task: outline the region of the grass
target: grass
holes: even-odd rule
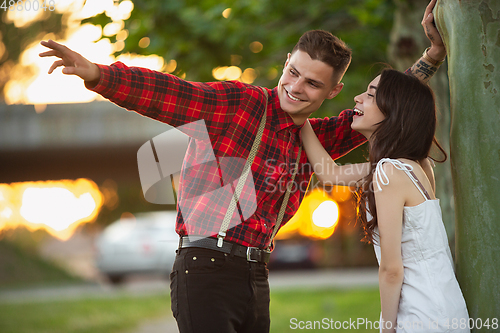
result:
[[[130,332],[142,321],[149,318],[160,317],[170,312],[170,304],[168,294],[139,297],[123,297],[108,299],[90,299],[71,301],[59,301],[16,304],[0,304],[0,332],[5,333],[104,333]]]
[[[125,296],[108,299],[103,298],[79,300],[42,302],[18,304],[0,304],[0,332],[7,333],[122,333],[133,332],[135,327],[145,320],[166,316],[170,316],[170,303],[168,294],[137,297]],[[271,292],[271,332],[283,333],[297,331],[291,323],[291,318],[297,318],[296,325],[301,321],[304,328],[308,321],[318,321],[323,323],[323,318],[327,318],[328,322],[356,320],[358,318],[366,318],[372,321],[377,320],[379,315],[379,303],[378,288],[348,290],[328,289],[311,291],[305,290],[280,290]],[[327,329],[307,330],[309,332],[334,330],[332,326]],[[356,332],[376,332],[376,330],[369,331],[361,327]]]
[[[347,323],[358,322],[358,318],[362,320],[374,322],[379,319],[380,304],[378,288],[363,288],[361,289],[342,290],[334,289],[313,290],[271,291],[271,332],[288,332],[301,331],[301,327],[308,332],[343,331],[348,329],[339,329],[339,325],[343,325],[347,328]],[[378,330],[369,330],[365,329],[366,325],[356,326],[356,332],[378,332]],[[349,329],[354,329],[352,325]]]
[[[69,274],[64,270],[53,264],[41,258],[37,255],[11,242],[4,240],[0,240],[0,289],[14,288],[18,287],[23,288],[28,286],[47,285],[74,284],[82,281],[82,280]]]

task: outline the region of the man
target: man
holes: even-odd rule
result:
[[[278,86],[273,89],[261,88],[239,82],[216,82],[208,83],[188,82],[171,75],[140,68],[130,68],[119,62],[110,66],[96,65],[64,46],[50,40],[41,44],[52,49],[39,55],[60,57],[49,69],[49,73],[63,65],[63,73],[78,76],[84,80],[87,87],[125,108],[177,127],[201,120],[205,122],[209,138],[217,163],[205,163],[203,177],[188,168],[200,155],[199,146],[190,144],[181,174],[178,204],[180,208],[176,228],[181,240],[171,276],[171,290],[172,310],[181,332],[247,332],[251,333],[270,332],[268,272],[266,266],[272,246],[272,238],[279,227],[281,205],[287,209],[282,212],[282,225],[296,213],[312,173],[305,154],[300,154],[300,130],[306,119],[319,108],[323,101],[335,97],[343,87],[341,80],[350,62],[352,52],[342,41],[327,32],[316,30],[305,33],[287,58]],[[256,206],[252,215],[245,218],[244,190],[238,200],[238,206],[234,214],[241,221],[226,229],[220,228],[232,196],[213,196],[208,199],[199,194],[216,184],[235,186],[241,172],[219,166],[226,157],[248,159],[262,119],[265,124],[251,170]],[[321,142],[334,159],[343,155],[364,142],[364,137],[351,130],[352,110],[345,110],[337,117],[309,120]],[[440,38],[430,16],[423,21],[432,46],[410,71],[424,81],[431,77],[446,54]],[[286,194],[295,166],[299,169],[293,182],[293,190]],[[425,12],[429,14],[435,4],[433,0]],[[213,180],[208,188],[204,183],[207,177]],[[198,241],[188,236],[202,236]]]

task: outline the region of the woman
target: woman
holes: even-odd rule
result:
[[[302,130],[302,137],[308,158],[317,172],[318,179],[324,183],[351,184],[362,179],[358,188],[358,205],[359,217],[365,230],[367,240],[373,242],[379,265],[379,276],[381,307],[381,332],[468,332],[468,315],[464,299],[454,273],[453,263],[441,215],[439,201],[434,194],[434,177],[428,158],[433,141],[446,158],[446,154],[435,139],[436,117],[434,97],[431,89],[413,77],[394,70],[386,69],[369,84],[366,92],[354,98],[356,105],[351,127],[364,135],[369,141],[369,163],[365,163],[362,168],[350,165],[337,166],[319,143],[307,121]]]

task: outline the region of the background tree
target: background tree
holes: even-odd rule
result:
[[[269,1],[257,0],[193,0],[173,1],[152,0],[134,2],[134,9],[129,19],[125,21],[125,28],[128,32],[124,48],[116,54],[131,52],[144,55],[155,54],[162,56],[167,62],[174,59],[177,65],[173,73],[192,81],[213,81],[212,69],[221,66],[238,66],[243,70],[247,68],[255,68],[257,75],[254,84],[273,87],[277,82],[287,56],[303,32],[312,29],[322,29],[330,31],[346,41],[354,51],[353,62],[345,79],[346,86],[344,92],[324,106],[317,116],[331,116],[333,110],[337,111],[353,106],[353,97],[365,88],[369,75],[369,68],[374,62],[387,61],[386,48],[392,23],[393,3],[389,0],[328,0],[324,1],[284,0]],[[103,26],[113,21],[104,13],[84,21]],[[118,35],[113,35],[110,41],[115,42]]]
[[[498,133],[500,126],[500,76],[498,72],[500,65],[500,2],[496,0],[468,1],[439,0],[435,11],[438,29],[444,38],[448,53],[452,123],[451,132],[451,160],[456,208],[456,246],[457,274],[468,306],[470,318],[482,319],[483,327],[475,332],[498,332],[498,316],[500,312],[500,222],[500,168],[500,137]],[[497,327],[492,326],[492,318],[497,318]],[[484,325],[487,318],[489,327]]]
[[[45,11],[39,8],[38,14],[34,20],[27,21],[23,23],[18,22],[16,25],[9,17],[10,13],[15,11],[9,11],[7,6],[7,10],[0,9],[0,92],[2,92],[6,84],[12,77],[19,76],[32,76],[33,74],[28,67],[21,67],[16,65],[22,52],[33,42],[37,42],[48,32],[52,32],[56,38],[63,30],[65,25],[63,19],[63,15],[49,10]]]
[[[421,55],[424,49],[430,45],[429,41],[423,32],[421,24],[423,14],[427,5],[429,4],[429,0],[394,0],[395,7],[394,22],[390,37],[390,43],[388,48],[389,58],[389,62],[397,69],[403,71],[413,64],[417,58]],[[454,251],[455,239],[455,223],[453,201],[453,187],[451,173],[450,158],[444,163],[438,163],[435,168],[436,178],[436,194],[440,199],[444,223],[446,228],[450,244],[450,248]],[[438,111],[438,125],[436,136],[438,140],[449,155],[450,135],[450,117],[449,94],[448,79],[445,62],[430,81],[430,85],[435,92]]]

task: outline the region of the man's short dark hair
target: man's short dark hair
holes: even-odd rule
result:
[[[314,60],[319,60],[329,65],[333,68],[333,80],[335,84],[339,83],[351,61],[352,50],[343,41],[329,32],[322,30],[311,30],[302,35],[292,51],[292,55],[297,50],[305,52]]]

